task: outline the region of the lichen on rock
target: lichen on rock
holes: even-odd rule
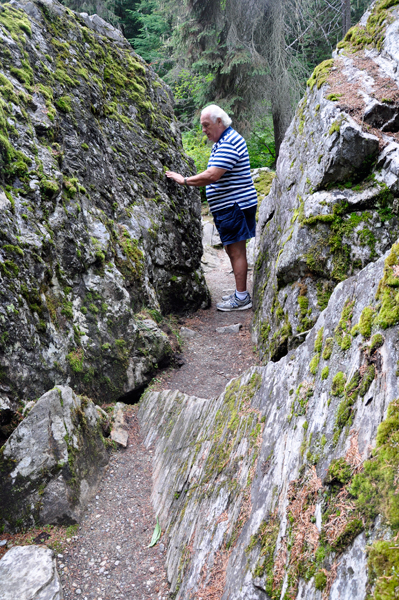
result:
[[[148,393],[143,397],[139,415],[148,446],[155,445],[153,502],[166,536],[168,577],[177,600],[196,595],[207,598],[217,591],[218,597],[231,600],[296,598],[351,598],[395,598],[399,517],[397,496],[398,380],[397,321],[382,329],[376,318],[370,321],[368,315],[378,315],[383,302],[381,294],[399,261],[395,245],[393,250],[335,288],[328,305],[301,346],[279,360],[251,370],[227,386],[225,392],[216,399],[202,400],[175,392]],[[352,333],[353,323],[362,323],[363,334]],[[351,344],[342,348],[345,336],[351,337]],[[317,357],[317,367],[310,369],[312,358]]]
[[[399,128],[399,95],[394,74],[397,66],[397,2],[375,2],[359,25],[351,30],[332,58],[318,66],[308,82],[308,87],[282,144],[271,192],[263,201],[259,211],[254,303],[255,313],[253,338],[264,361],[277,360],[303,341],[303,333],[311,329],[321,311],[325,308],[335,286],[384,254],[399,235],[397,167],[399,147],[395,135]],[[355,31],[369,31],[367,41],[353,45]]]
[[[0,311],[1,383],[3,396],[16,407],[18,399],[33,400],[55,385],[68,382],[78,391],[96,399],[114,399],[144,386],[157,366],[169,360],[172,352],[168,338],[155,322],[135,316],[144,309],[164,314],[181,312],[209,304],[209,295],[201,268],[200,200],[197,191],[178,188],[163,175],[167,167],[190,175],[194,164],[183,154],[180,133],[174,116],[170,91],[134,51],[119,31],[98,17],[75,13],[53,0],[21,1],[0,5]]]

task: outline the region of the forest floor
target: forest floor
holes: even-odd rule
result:
[[[80,598],[84,600],[136,600],[165,599],[170,596],[165,565],[166,549],[161,539],[156,546],[148,548],[156,522],[151,500],[152,450],[144,448],[137,416],[138,405],[128,407],[126,414],[129,431],[128,447],[113,452],[96,495],[88,507],[81,525],[57,543],[57,561],[65,600]],[[234,279],[226,252],[208,247],[202,260],[212,298],[211,309],[202,310],[179,320],[180,334],[183,340],[181,368],[171,367],[157,376],[151,385],[152,390],[178,389],[182,392],[204,398],[211,398],[221,393],[231,378],[238,376],[257,361],[252,348],[250,329],[253,312],[249,310],[227,313],[217,311],[215,306],[223,294],[234,290]],[[233,325],[241,323],[241,330],[235,333],[218,333],[215,328]],[[33,543],[51,543],[51,536],[44,530],[33,539]],[[8,536],[8,548],[13,544],[29,543],[27,536]]]

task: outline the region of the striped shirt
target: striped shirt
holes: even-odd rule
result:
[[[222,209],[230,207],[237,203],[242,210],[257,205],[257,195],[250,172],[250,165],[247,147],[244,138],[229,126],[222,134],[219,140],[213,146],[208,164],[208,168],[215,167],[226,169],[226,171],[218,181],[212,184],[206,186],[206,194],[211,212],[216,212]]]

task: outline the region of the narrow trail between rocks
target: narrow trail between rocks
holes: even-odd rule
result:
[[[169,597],[169,589],[164,562],[166,549],[161,539],[155,547],[148,548],[156,522],[154,510],[151,504],[152,451],[145,448],[141,438],[136,405],[128,408],[126,415],[129,427],[128,447],[113,453],[96,496],[89,506],[76,536],[71,539],[67,549],[57,558],[65,599],[100,600],[126,599],[131,600],[165,599]],[[181,369],[170,368],[157,377],[151,386],[153,390],[177,389],[185,393],[205,398],[215,397],[222,392],[230,379],[239,375],[258,360],[253,352],[250,333],[252,310],[227,313],[216,311],[216,303],[223,294],[234,289],[234,279],[226,252],[208,247],[204,255],[203,264],[212,298],[212,307],[181,319],[181,335],[184,340]],[[217,332],[217,328],[240,324],[241,328],[237,333]]]

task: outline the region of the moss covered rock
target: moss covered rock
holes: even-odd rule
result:
[[[70,387],[55,387],[41,397],[1,449],[0,458],[0,524],[5,531],[14,531],[40,524],[71,524],[79,522],[88,501],[94,493],[108,459],[108,454],[103,441],[100,417],[92,401],[75,395]]]
[[[270,194],[263,201],[259,210],[258,233],[259,239],[255,270],[254,317],[254,339],[264,360],[278,360],[303,340],[303,333],[311,329],[321,311],[325,309],[335,286],[381,256],[399,236],[398,193],[399,147],[395,136],[398,129],[399,109],[395,93],[397,86],[394,74],[398,66],[397,47],[398,8],[396,2],[376,2],[359,25],[348,32],[345,43],[340,45],[335,56],[319,65],[309,80],[307,90],[297,109],[282,145]],[[374,316],[366,310],[356,329],[365,337],[369,337]],[[351,341],[350,335],[344,335],[342,350],[348,349]],[[288,336],[279,334],[283,324]],[[389,322],[383,313],[379,322]],[[371,93],[369,83],[378,92]]]
[[[98,17],[75,13],[55,1],[33,2],[22,1],[1,5],[0,20],[0,308],[1,385],[10,403],[32,400],[57,384],[68,381],[75,389],[95,399],[115,399],[144,385],[156,367],[170,358],[171,347],[166,336],[153,320],[150,324],[137,314],[184,312],[208,304],[209,297],[200,264],[201,252],[200,200],[197,191],[179,187],[163,176],[168,168],[190,175],[194,164],[184,155],[169,89],[132,49],[119,31]]]
[[[164,533],[169,577],[176,600],[183,600],[191,595],[210,598],[217,584],[218,597],[230,600],[300,598],[344,598],[393,600],[396,596],[399,519],[398,472],[399,465],[398,338],[399,322],[379,329],[376,318],[368,327],[369,315],[379,315],[386,301],[384,289],[399,263],[396,244],[389,253],[339,285],[302,345],[277,361],[252,369],[230,383],[218,398],[203,400],[174,392],[148,393],[143,397],[139,413],[148,446],[155,444],[153,501]],[[356,323],[360,323],[366,334],[358,335],[347,348],[342,348],[342,340]]]

